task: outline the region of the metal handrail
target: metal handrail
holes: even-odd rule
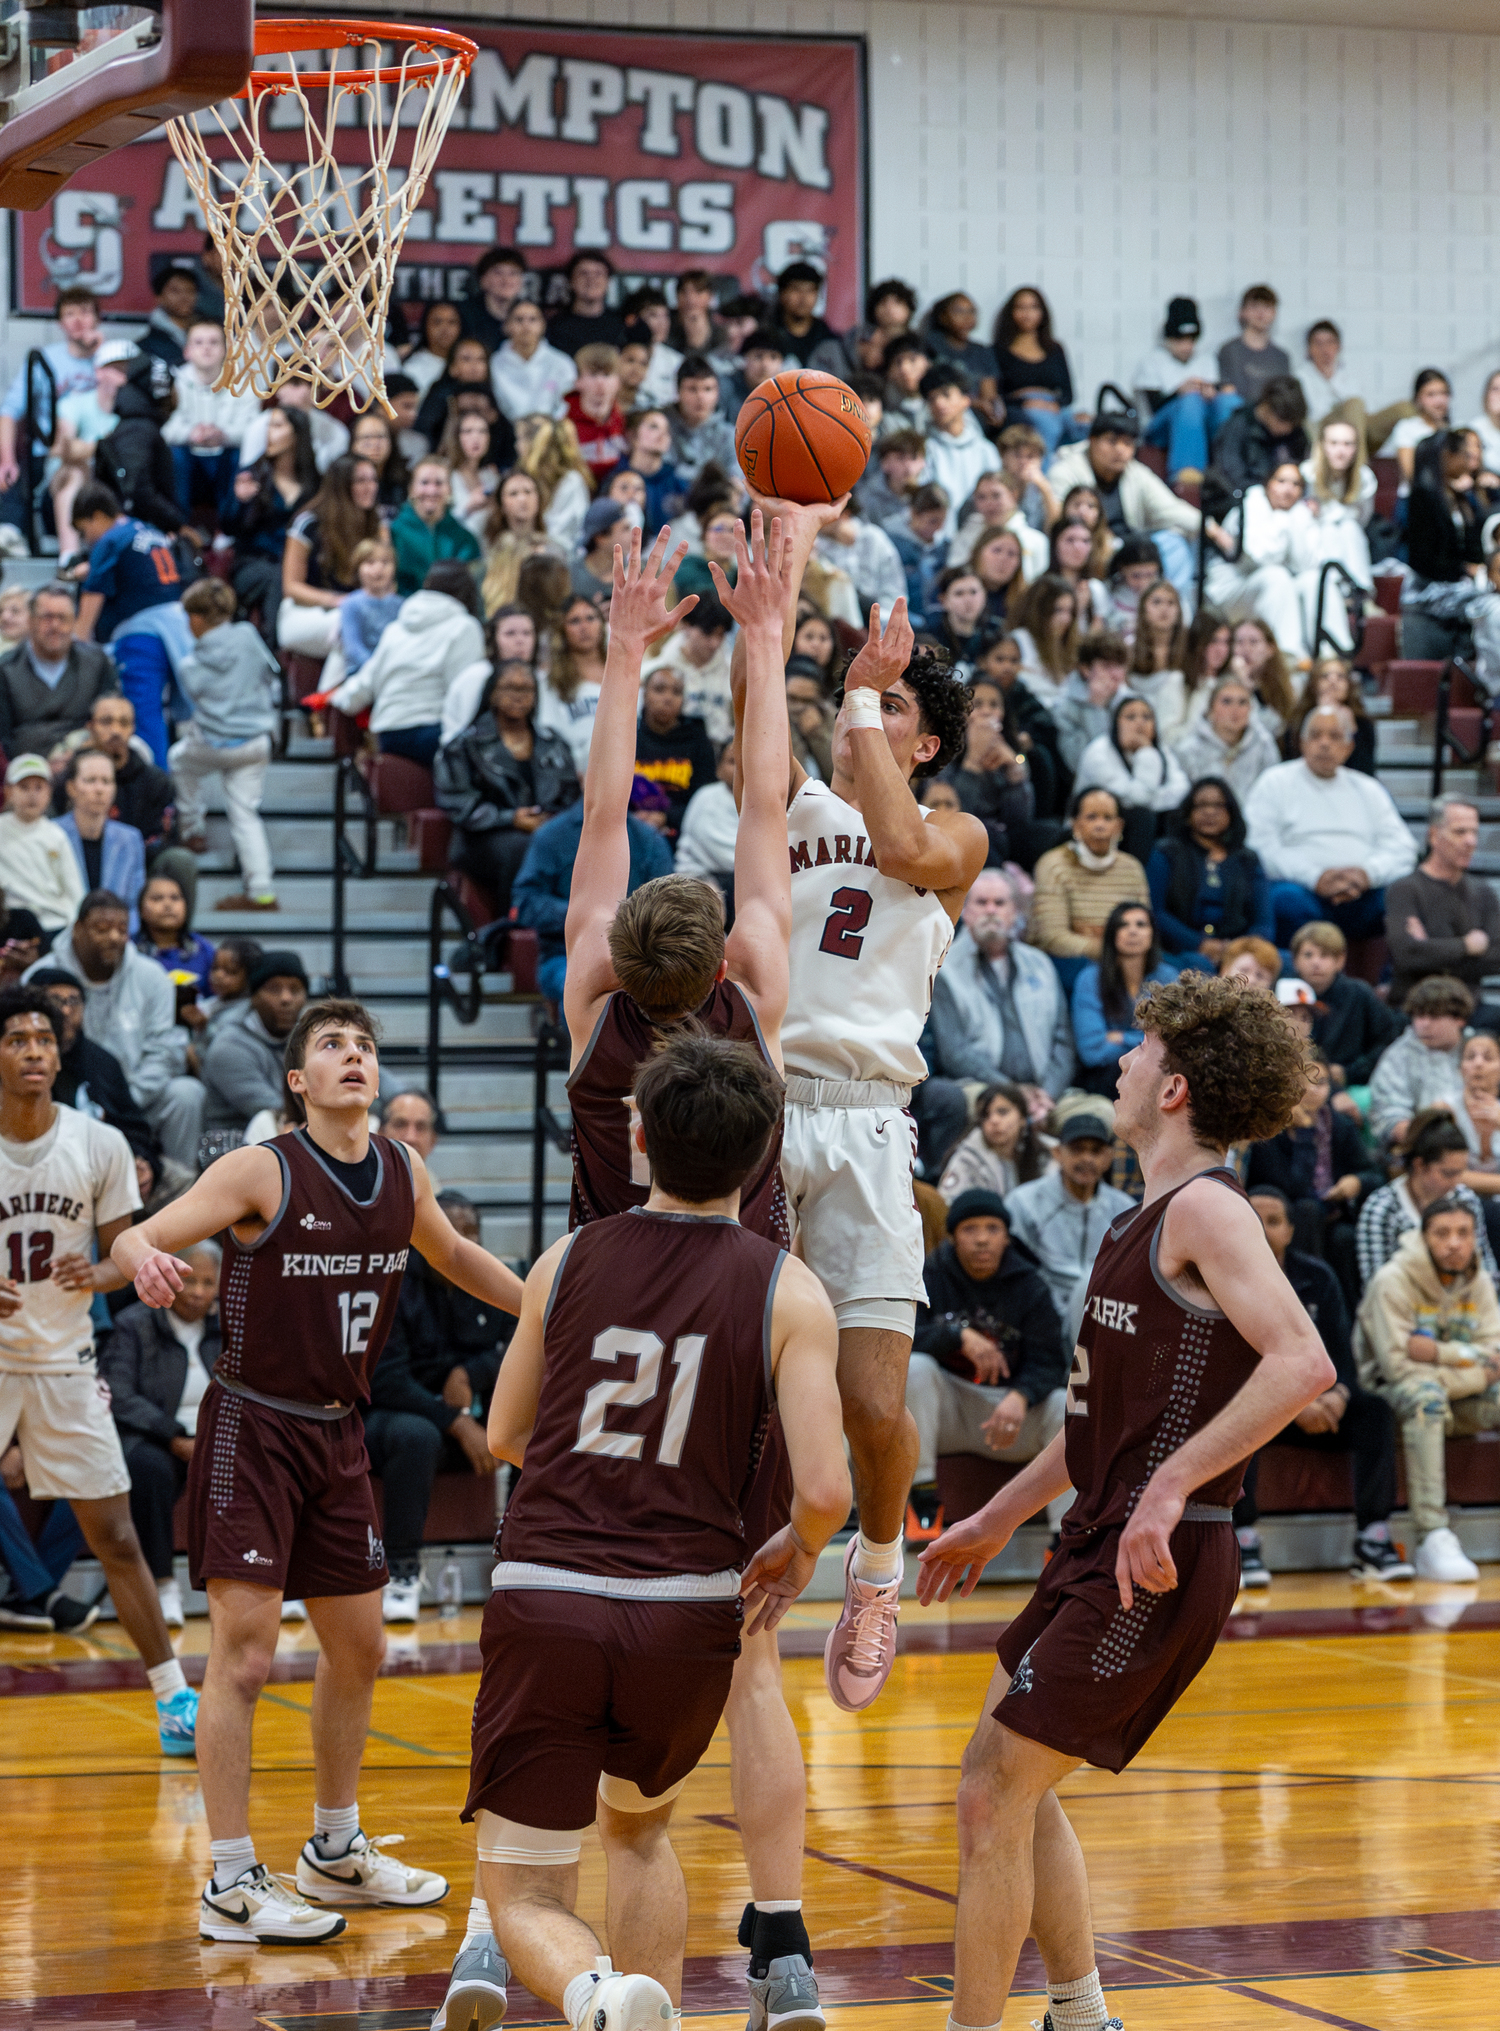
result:
[[[1363,599],[1365,590],[1347,569],[1338,560],[1330,559],[1325,562],[1319,571],[1316,608],[1318,619],[1312,650],[1312,661],[1320,660],[1323,644],[1326,639],[1341,660],[1347,655],[1352,661],[1358,657],[1364,635]],[[1345,588],[1359,597],[1361,610],[1359,627],[1352,648],[1346,652],[1335,640],[1324,622],[1325,593],[1330,574],[1336,574],[1344,583]]]
[[[451,1006],[458,1020],[467,1027],[477,1020],[483,1001],[482,978],[486,962],[485,948],[457,891],[445,879],[436,883],[430,903],[428,953],[428,1004],[426,1081],[435,1103],[440,1103],[441,1053],[441,1011],[444,1004]],[[452,970],[442,957],[444,916],[451,916],[475,965],[468,969],[468,986],[461,991],[455,984]]]
[[[52,367],[41,350],[33,349],[27,353],[24,371],[26,399],[18,440],[18,462],[25,525],[24,529],[31,555],[37,557],[43,555],[38,524],[38,510],[46,498],[45,490],[38,484],[39,473],[36,467],[36,447],[39,443],[49,450],[55,441],[57,426],[57,383]],[[36,398],[39,383],[45,383],[44,403],[47,413],[45,425],[38,414]]]
[[[1442,794],[1444,771],[1450,756],[1454,764],[1467,765],[1482,760],[1490,743],[1495,702],[1478,682],[1473,670],[1459,657],[1449,657],[1439,677],[1435,713],[1434,743],[1430,795],[1434,800]],[[1452,683],[1455,672],[1464,676],[1482,700],[1478,742],[1472,751],[1449,725]]]
[[[335,780],[332,855],[332,879],[331,976],[335,994],[348,995],[352,986],[345,960],[347,933],[346,880],[351,873],[356,879],[368,879],[377,871],[378,811],[373,791],[352,757],[344,756],[337,763]],[[352,786],[361,809],[365,832],[363,856],[348,838],[346,828],[349,815],[349,791]]]
[[[571,1132],[554,1113],[548,1101],[548,1077],[553,1070],[567,1068],[569,1035],[563,1026],[544,1022],[538,1031],[536,1040],[531,1185],[530,1261],[534,1263],[542,1251],[546,1180],[545,1176],[546,1146],[549,1141],[564,1154],[571,1154]]]

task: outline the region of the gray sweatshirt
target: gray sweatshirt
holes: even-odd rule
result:
[[[147,1113],[172,1078],[185,1073],[187,1032],[176,1024],[176,992],[166,970],[127,944],[115,974],[105,983],[90,981],[85,975],[69,936],[58,940],[52,951],[37,962],[39,967],[60,967],[76,976],[85,992],[84,1035],[109,1050],[122,1065],[134,1101]]]
[[[248,999],[238,1020],[231,1015],[213,1032],[204,1056],[202,1069],[206,1095],[204,1129],[232,1128],[243,1130],[260,1109],[280,1110],[284,1100],[284,1037],[273,1037]]]
[[[206,741],[217,747],[237,746],[276,731],[276,705],[280,676],[279,667],[254,627],[247,623],[227,623],[208,631],[178,666],[177,676],[194,708],[193,723]]]
[[[1102,1182],[1091,1200],[1082,1203],[1069,1193],[1059,1171],[1053,1170],[1035,1181],[1017,1187],[1006,1197],[1012,1235],[1032,1250],[1069,1337],[1076,1338],[1088,1282],[1099,1247],[1110,1222],[1137,1203],[1126,1194]]]

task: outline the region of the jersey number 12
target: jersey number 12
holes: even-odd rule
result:
[[[622,1356],[637,1358],[635,1378],[604,1381],[592,1386],[585,1397],[574,1451],[630,1460],[642,1459],[646,1435],[607,1429],[604,1420],[611,1406],[636,1408],[652,1402],[660,1392],[664,1343],[653,1333],[613,1327],[595,1336],[590,1358],[612,1365]],[[657,1464],[673,1468],[680,1466],[698,1384],[706,1335],[680,1335],[673,1345],[672,1360],[674,1371],[667,1409],[657,1448]]]
[[[48,1281],[50,1277],[54,1246],[54,1234],[46,1230],[39,1230],[28,1235],[12,1232],[7,1236],[9,1279],[16,1283]]]
[[[342,1324],[342,1353],[346,1356],[357,1356],[367,1351],[369,1336],[379,1308],[379,1294],[372,1291],[353,1293],[344,1290],[337,1295]]]

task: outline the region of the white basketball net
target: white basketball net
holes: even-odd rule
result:
[[[351,39],[348,50],[291,52],[274,60],[285,69],[255,71],[244,97],[167,123],[166,130],[224,264],[226,361],[216,387],[267,399],[291,379],[311,382],[318,407],[345,393],[356,412],[378,405],[388,414],[383,362],[388,307],[401,249],[467,77],[468,60],[414,30],[380,82],[350,82],[349,72],[374,69],[382,57],[337,68],[340,55],[368,56],[369,43]],[[298,108],[307,164],[290,177],[271,160],[271,151],[284,155],[295,131],[283,126],[268,134],[271,109],[290,98]],[[336,133],[347,150],[361,126],[368,140],[368,164],[335,158]],[[395,164],[398,143],[410,142],[409,167]]]

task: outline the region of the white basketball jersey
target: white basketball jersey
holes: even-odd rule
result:
[[[51,1279],[52,1263],[69,1254],[92,1255],[97,1227],[130,1213],[141,1205],[132,1152],[121,1132],[59,1103],[53,1128],[34,1142],[18,1143],[0,1137],[0,1275],[20,1287],[21,1308],[0,1322],[0,1372],[74,1371],[93,1356],[92,1291],[67,1291]]]
[[[875,866],[863,815],[820,781],[808,779],[800,788],[788,812],[791,879],[790,1000],[781,1035],[786,1072],[813,1079],[918,1085],[928,1074],[918,1046],[930,1004],[934,979],[953,937],[953,923],[936,894],[881,874]]]

